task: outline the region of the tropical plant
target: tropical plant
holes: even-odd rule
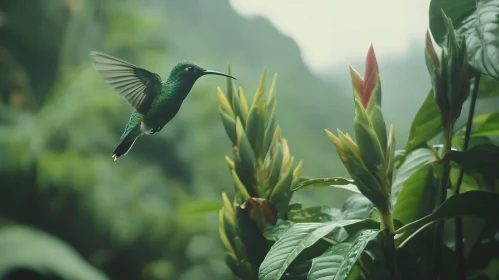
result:
[[[380,75],[373,46],[368,50],[363,78],[351,67],[355,113],[353,137],[339,129],[337,135],[325,130],[351,178],[334,177],[313,179],[300,177],[301,163],[294,169],[286,140],[281,140],[279,127],[275,125],[275,77],[271,87],[269,101],[264,100],[265,70],[253,103],[249,109],[241,87],[237,93],[230,79],[225,95],[219,87],[220,107],[223,124],[233,144],[234,160],[226,159],[234,181],[235,194],[232,201],[223,193],[224,206],[220,211],[220,237],[226,252],[226,262],[235,275],[243,279],[275,280],[280,279],[499,279],[499,240],[493,237],[499,235],[499,176],[497,172],[499,165],[499,111],[473,116],[477,99],[499,97],[499,1],[433,0],[430,4],[430,28],[427,32],[424,54],[431,82],[431,90],[413,120],[405,148],[396,150],[394,125],[386,126],[381,107],[382,94]],[[304,208],[300,203],[289,203],[294,192],[323,187],[352,192],[342,206],[316,206]],[[461,128],[457,122],[466,106],[469,111],[465,125]],[[441,51],[438,55],[433,40],[439,45]]]

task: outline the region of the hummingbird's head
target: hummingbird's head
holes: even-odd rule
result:
[[[229,77],[235,79],[237,79],[230,75],[217,71],[207,70],[193,63],[189,62],[181,62],[175,65],[170,74],[170,80],[193,84],[197,79],[204,75],[219,75]]]

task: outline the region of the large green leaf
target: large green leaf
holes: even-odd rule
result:
[[[499,41],[499,0],[431,0],[429,12],[430,28],[436,42],[441,46],[445,42],[446,27],[442,14],[442,9],[447,16],[451,18],[454,26],[459,36],[465,36],[470,64],[477,70],[483,74],[487,74],[499,80]]]
[[[480,79],[479,89],[477,97],[479,99],[483,99],[490,98],[499,97],[499,81],[496,80],[491,77],[486,75],[482,75]]]
[[[438,107],[435,102],[434,97],[433,90],[431,90],[427,96],[424,102],[418,111],[411,125],[409,137],[406,146],[406,153],[410,153],[412,150],[416,149],[423,144],[430,140],[437,135],[441,131],[440,120],[440,112]]]
[[[423,166],[430,162],[435,158],[434,153],[429,149],[425,148],[421,148],[411,152],[405,159],[403,163],[397,171],[394,180],[392,184],[392,196],[393,200],[397,200],[399,194],[404,187],[405,182],[417,171]]]
[[[497,213],[499,213],[499,194],[481,191],[469,191],[464,193],[452,196],[439,206],[433,213],[413,222],[409,223],[395,231],[397,233],[401,233],[408,229],[416,228],[418,230],[413,235],[405,240],[406,242],[428,225],[438,220],[443,220],[453,218],[460,216],[465,216],[469,215],[476,216],[488,219],[497,219]]]
[[[491,185],[497,179],[499,178],[499,147],[492,144],[487,143],[474,146],[465,151],[451,151],[445,157],[459,164],[467,172],[478,174],[482,175]]]
[[[357,194],[359,195],[353,195],[346,199],[342,207],[340,217],[342,220],[353,219],[368,219],[375,208],[373,203],[363,195]]]
[[[0,229],[0,279],[2,279],[12,270],[21,268],[35,271],[40,274],[45,275],[56,276],[62,279],[81,280],[101,280],[108,279],[105,275],[92,266],[79,256],[75,250],[60,240],[40,231],[20,226],[10,226],[5,228]]]
[[[495,112],[488,115],[481,126],[480,126],[471,133],[472,138],[473,137],[488,136],[499,136],[499,112]]]
[[[319,257],[313,259],[312,266],[308,274],[307,280],[324,280],[328,279],[341,280],[347,279],[353,267],[370,241],[375,240],[380,231],[378,230],[361,230],[359,233],[348,238],[343,242],[331,247]]]
[[[276,224],[272,226],[270,224],[264,233],[265,238],[272,241],[276,241],[280,239],[286,231],[290,229],[295,223],[291,221],[279,219]]]
[[[295,258],[302,252],[333,231],[334,229],[363,221],[359,220],[344,220],[344,221],[328,223],[302,223],[294,224],[290,229],[286,230],[280,239],[273,245],[260,266],[259,273],[259,280],[277,280],[281,278]]]
[[[432,200],[434,196],[434,191],[437,187],[435,183],[434,174],[432,164],[425,164],[415,172],[403,183],[403,187],[394,206],[394,218],[400,221],[404,224],[411,222],[431,213],[432,207]],[[397,244],[401,242],[415,230],[408,230],[401,236],[396,239]]]

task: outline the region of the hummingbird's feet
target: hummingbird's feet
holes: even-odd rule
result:
[[[162,129],[162,127],[156,127],[154,128],[153,128],[149,134],[154,134],[161,131]]]

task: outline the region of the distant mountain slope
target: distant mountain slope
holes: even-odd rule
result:
[[[238,78],[238,83],[252,99],[263,67],[267,66],[269,85],[273,74],[278,71],[277,99],[278,105],[278,120],[283,130],[283,135],[289,140],[293,154],[299,159],[305,159],[305,173],[325,176],[331,172],[332,166],[338,163],[336,153],[324,132],[324,128],[334,129],[338,127],[349,127],[353,116],[351,108],[344,105],[352,103],[351,98],[336,91],[334,86],[328,84],[310,72],[303,61],[297,44],[290,38],[279,32],[270,22],[263,18],[245,18],[235,12],[227,0],[215,0],[211,1],[199,0],[177,1],[171,0],[166,2],[165,9],[168,24],[165,31],[168,35],[167,42],[172,57],[196,61],[208,67],[225,70],[230,60],[233,67],[233,72]],[[207,81],[200,81],[200,84],[207,84]],[[321,164],[313,163],[319,159]],[[218,85],[226,85],[218,81]],[[218,129],[222,129],[221,123]]]

